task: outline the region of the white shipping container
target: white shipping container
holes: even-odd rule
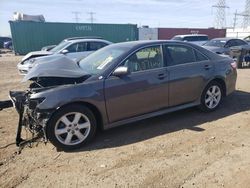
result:
[[[226,32],[226,37],[229,37],[242,39],[250,35],[250,28],[237,28],[233,29],[227,29]]]
[[[139,28],[139,40],[158,40],[158,28]]]
[[[30,21],[41,22],[45,22],[45,19],[43,15],[29,15],[17,12],[14,12],[13,19],[15,21]]]

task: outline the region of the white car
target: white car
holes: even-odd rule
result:
[[[204,44],[209,41],[208,35],[202,34],[189,34],[185,35],[178,35],[174,36],[171,40],[175,40],[180,41],[189,42],[200,46]]]
[[[18,70],[21,75],[23,75],[27,74],[30,69],[32,68],[34,63],[40,61],[44,61],[45,55],[47,60],[48,55],[50,60],[55,55],[62,54],[69,58],[70,59],[76,62],[84,58],[95,51],[101,48],[110,44],[112,43],[110,42],[105,40],[99,39],[91,39],[81,38],[75,37],[77,38],[72,38],[66,39],[64,40],[52,49],[49,51],[37,51],[31,52],[24,56],[22,60],[17,66]]]

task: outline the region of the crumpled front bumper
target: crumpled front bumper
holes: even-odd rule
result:
[[[45,129],[46,129],[47,122],[51,114],[51,112],[43,111],[44,112],[39,112],[34,103],[34,101],[30,100],[29,96],[30,94],[29,92],[17,91],[10,91],[9,95],[14,106],[19,115],[19,120],[17,129],[16,140],[16,145],[19,146],[25,141],[22,137],[22,129],[24,128],[32,133],[32,139],[33,141],[34,137],[40,138],[44,138],[45,141],[47,141],[46,133]]]

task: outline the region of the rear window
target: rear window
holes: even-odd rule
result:
[[[205,61],[209,59],[208,58],[196,50],[195,49],[196,60],[197,62],[201,61]]]
[[[189,63],[194,62],[196,61],[196,57],[194,52],[192,48],[186,46],[178,45],[165,45],[165,49],[167,58],[167,63],[170,65],[177,65]]]
[[[185,36],[183,40],[186,41],[207,41],[208,39],[208,37],[206,36],[187,36],[186,38]]]

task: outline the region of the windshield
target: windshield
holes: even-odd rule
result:
[[[105,47],[93,53],[85,58],[79,62],[79,66],[86,72],[92,75],[99,74],[105,70],[106,70],[107,67],[112,64],[112,62],[129,49],[125,48],[126,47],[117,47],[116,45],[114,46],[110,45],[112,46]]]
[[[224,47],[227,41],[223,40],[210,40],[212,41],[208,41],[208,42],[203,45],[205,46],[209,46],[220,47]]]
[[[50,51],[54,53],[59,51],[69,44],[71,42],[65,41],[63,41],[60,43],[52,49]]]

